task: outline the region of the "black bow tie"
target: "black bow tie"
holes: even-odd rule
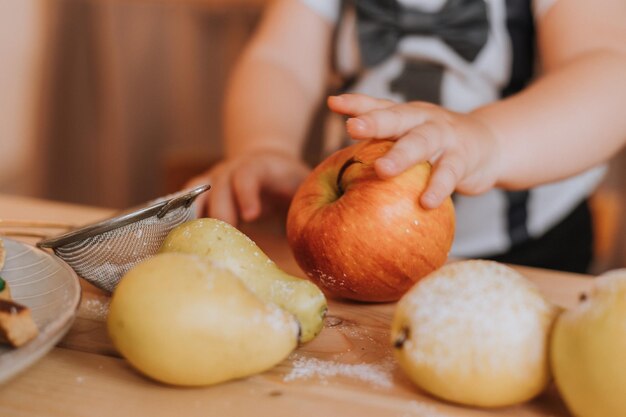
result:
[[[356,7],[359,42],[363,61],[366,66],[374,66],[393,54],[400,39],[406,35],[432,35],[440,38],[456,52],[467,61],[473,61],[487,41],[489,26],[487,15],[487,6],[485,0],[448,0],[439,12],[429,13],[415,10],[404,7],[395,0],[352,0]]]

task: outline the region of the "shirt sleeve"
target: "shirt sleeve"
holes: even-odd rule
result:
[[[341,3],[341,0],[296,0],[300,1],[309,7],[314,11],[332,23],[338,22]]]
[[[547,11],[558,1],[556,0],[533,0],[532,2],[533,12],[536,20],[544,16]],[[314,0],[309,0],[313,3],[317,2]]]

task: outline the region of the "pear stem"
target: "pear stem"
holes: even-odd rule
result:
[[[400,332],[394,341],[394,348],[399,349],[401,349],[406,341],[408,340],[409,334],[409,328],[405,326],[400,331]]]
[[[345,162],[340,169],[338,173],[337,180],[337,186],[338,192],[340,196],[344,194],[344,190],[341,183],[342,183],[342,179],[344,174],[348,167],[356,163],[361,163],[363,162],[358,160],[353,157],[352,157],[345,161]]]

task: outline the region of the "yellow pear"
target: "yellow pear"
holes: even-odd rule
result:
[[[469,260],[448,264],[435,271],[419,282],[399,301],[392,324],[392,341],[395,353],[401,367],[416,385],[435,396],[449,401],[471,406],[490,407],[506,406],[526,401],[541,392],[549,382],[548,343],[549,330],[557,312],[556,308],[549,304],[532,284],[513,269],[492,261]]]
[[[577,417],[622,417],[626,415],[626,270],[618,270],[597,278],[592,291],[588,294],[582,294],[578,305],[560,315],[556,322],[551,341],[551,363],[557,387],[571,412]]]
[[[208,260],[213,266],[229,270],[240,279],[253,293],[266,302],[271,302],[295,315],[300,324],[301,329],[300,342],[306,342],[313,339],[323,328],[323,319],[327,309],[327,303],[324,295],[316,285],[307,280],[291,276],[283,271],[246,235],[226,222],[210,218],[202,218],[183,223],[168,234],[159,252],[179,252],[196,254]]]
[[[298,324],[292,315],[272,304],[265,303],[253,294],[230,272],[211,267],[204,261],[193,254],[158,254],[139,264],[125,274],[113,295],[107,320],[108,332],[116,348],[134,367],[149,377],[165,383],[187,386],[209,385],[265,371],[285,359],[297,345]]]

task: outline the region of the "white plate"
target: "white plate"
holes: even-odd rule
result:
[[[39,360],[64,336],[71,326],[80,302],[81,290],[77,275],[70,267],[57,258],[39,249],[7,238],[3,238],[6,254],[6,263],[0,274],[8,283],[13,300],[29,307],[34,320],[39,330],[37,337],[19,348],[12,348],[4,344],[0,345],[0,384]]]

